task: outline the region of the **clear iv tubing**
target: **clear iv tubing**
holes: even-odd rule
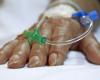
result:
[[[47,40],[47,42],[45,43],[52,45],[66,45],[75,43],[81,40],[87,36],[90,31],[91,33],[91,31],[93,27],[93,22],[90,18],[90,22],[91,22],[88,29],[83,33],[77,37],[74,38],[66,41],[59,41],[59,42]]]
[[[90,31],[91,33],[91,31],[93,27],[93,21],[89,18],[84,16],[81,18],[85,18],[83,19],[87,18],[89,22],[90,22],[88,26],[86,25],[84,26],[89,28],[85,31],[85,32],[78,36],[72,39],[64,41],[58,41],[60,42],[48,40],[47,38],[46,43],[46,44],[53,45],[66,45],[75,43],[81,40],[87,36]],[[45,15],[46,11],[44,11],[44,14],[41,19],[37,25],[38,30],[45,19]],[[74,3],[69,1],[66,3],[69,4],[73,5],[79,10],[81,8]],[[58,4],[56,2],[53,4],[51,5]],[[64,3],[65,3],[65,2],[64,1]],[[49,7],[50,7],[50,6],[49,5]]]

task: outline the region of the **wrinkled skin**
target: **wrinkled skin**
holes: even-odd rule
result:
[[[66,45],[47,45],[49,44],[42,45],[38,44],[40,43],[34,42],[30,45],[29,44],[27,41],[27,40],[23,35],[23,34],[17,37],[15,40],[11,41],[4,46],[4,47],[0,49],[0,64],[3,64],[7,62],[8,60],[8,68],[14,68],[12,69],[21,68],[25,66],[26,63],[27,65],[27,66],[31,68],[35,67],[46,66],[44,65],[53,66],[62,65],[64,62],[66,58],[68,52],[71,50],[81,51],[86,57],[89,62],[96,64],[100,64],[100,44],[95,38],[92,33],[89,33],[85,38],[78,42],[74,44]],[[72,38],[75,37],[83,32],[82,26],[75,20],[74,19],[58,17],[59,18],[46,18],[44,22],[42,24],[40,28],[40,32],[42,35],[43,36],[52,41],[56,41],[57,42],[67,40]],[[33,30],[35,26],[28,30],[32,31],[34,31]]]

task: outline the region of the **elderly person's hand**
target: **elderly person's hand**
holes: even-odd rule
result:
[[[0,64],[4,64],[4,63],[8,62],[8,67],[11,68],[20,68],[25,66],[25,64],[28,64],[28,67],[32,68],[33,67],[38,67],[47,65],[52,66],[62,65],[64,62],[66,58],[68,52],[71,50],[81,51],[86,57],[88,61],[95,64],[99,64],[100,66],[100,44],[93,35],[91,31],[86,37],[74,44],[62,45],[52,45],[46,44],[42,45],[35,41],[34,43],[34,41],[30,44],[28,41],[28,40],[23,33],[19,35],[16,39],[9,42],[3,46],[0,50]],[[61,41],[65,41],[74,38],[82,33],[83,33],[84,30],[82,25],[76,20],[70,17],[64,17],[60,16],[58,17],[46,17],[44,21],[43,22],[40,27],[40,31],[41,35],[52,41],[60,42]],[[33,32],[38,23],[38,22],[30,28],[29,31]],[[64,7],[65,9],[65,4]],[[53,11],[55,10],[54,8]],[[68,10],[67,11],[69,14]],[[71,7],[70,9],[72,9]]]

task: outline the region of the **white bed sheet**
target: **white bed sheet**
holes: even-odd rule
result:
[[[95,65],[88,63],[83,55],[79,52],[71,51],[68,56],[69,56],[67,60],[66,60],[64,65],[62,66],[50,67],[44,66],[46,67],[32,68],[27,68],[27,67],[19,69],[8,69],[6,64],[4,65],[0,65],[0,80],[34,80],[67,80],[100,80],[100,66]],[[15,38],[18,34],[19,33],[23,32],[24,30],[29,28],[30,26],[36,22],[38,17],[40,14],[46,7],[48,3],[48,0],[4,0],[5,2],[3,6],[1,7],[0,8],[0,47],[7,42]],[[100,28],[99,26],[95,34],[95,35],[100,42]]]

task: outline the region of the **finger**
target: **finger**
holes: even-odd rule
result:
[[[47,55],[49,46],[47,45],[45,45],[43,46],[36,43],[33,43],[31,51],[29,58],[29,60],[28,67],[32,68],[33,67],[37,67],[44,66],[46,64],[47,60]]]
[[[91,32],[90,34],[81,41],[80,48],[84,53],[85,54],[87,59],[88,59],[88,61],[92,62],[90,63],[99,64],[100,66],[100,44],[93,35]]]
[[[0,50],[0,64],[3,64],[7,62],[13,53],[14,49],[17,47],[19,42],[23,35],[21,34],[22,35],[18,35],[16,39],[9,42],[3,46]],[[34,28],[36,24],[32,26],[29,30],[32,31]],[[23,38],[24,38],[24,37],[23,36]]]
[[[66,58],[66,53],[68,53],[69,49],[70,46],[51,46],[48,60],[48,65],[52,66],[61,65],[63,64]]]
[[[2,49],[0,51],[0,64],[2,64],[6,63],[11,56],[13,51],[18,44],[19,40],[18,42],[18,39],[14,39],[16,40],[11,41],[4,45]]]
[[[28,42],[29,41],[23,40],[21,41],[20,41],[19,45],[17,47],[14,51],[12,56],[11,57],[8,62],[8,68],[13,68],[14,69],[24,67],[28,59],[30,51],[30,46]]]
[[[71,19],[57,18],[53,20],[53,23],[57,23],[56,24],[53,30],[55,31],[53,31],[52,40],[57,42],[61,41],[65,41],[75,37],[76,36],[78,36],[76,35],[80,33],[77,33],[77,30],[81,31],[80,30],[80,24],[77,22]],[[63,64],[65,59],[66,59],[66,56],[68,52],[71,45],[55,45],[54,47],[54,45],[50,47],[49,56],[48,63],[50,66],[61,65]]]
[[[17,37],[19,41],[19,44],[18,45],[13,52],[13,54],[9,60],[8,63],[8,68],[14,68],[12,69],[20,68],[24,67],[29,57],[30,49],[31,46],[27,40],[23,35],[20,35]],[[33,31],[33,30],[35,27],[37,23],[33,25],[29,30],[29,31]]]
[[[28,67],[32,68],[30,67],[35,67],[44,66],[47,62],[47,58],[49,47],[49,45],[44,44],[46,45],[41,45],[35,42],[34,41],[32,47],[31,52],[29,58],[29,59]],[[42,25],[40,31],[42,35],[43,36],[49,39],[50,39],[52,32],[52,28],[49,23],[49,19],[45,19],[45,20]]]

